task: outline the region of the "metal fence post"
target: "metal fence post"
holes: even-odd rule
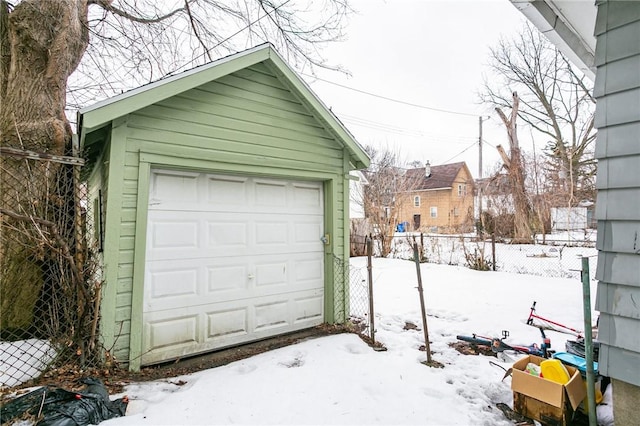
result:
[[[425,349],[427,357],[427,363],[430,365],[432,362],[428,330],[426,314],[426,310],[424,302],[422,282],[421,276],[420,265],[420,261],[417,244],[414,239],[413,244],[414,259],[415,263],[417,272],[418,289],[420,300],[423,325],[424,336],[425,342]]]
[[[496,258],[495,239],[495,233],[492,233],[491,236],[492,257],[492,267],[493,271],[496,271]]]
[[[590,426],[596,426],[595,389],[595,376],[593,362],[592,326],[590,288],[589,259],[586,257],[582,257],[582,270],[581,274],[583,289],[583,300],[585,347],[585,356],[586,364],[588,413]]]
[[[370,336],[373,343],[375,343],[374,311],[374,305],[372,277],[372,257],[373,245],[370,236],[367,236],[366,240],[367,260],[368,281],[369,301],[369,316]]]

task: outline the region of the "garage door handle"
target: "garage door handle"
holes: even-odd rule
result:
[[[255,277],[255,275],[253,274],[249,274],[248,277],[248,279],[254,279]]]

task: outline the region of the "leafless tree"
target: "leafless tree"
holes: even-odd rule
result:
[[[24,144],[31,143],[31,133],[45,132],[41,148],[62,153],[66,138],[70,138],[70,129],[64,115],[66,99],[72,107],[84,106],[90,101],[108,96],[212,60],[217,57],[268,41],[298,67],[318,67],[335,68],[322,60],[321,49],[323,44],[341,39],[342,29],[351,10],[347,0],[328,0],[305,5],[289,0],[238,0],[233,2],[214,0],[177,0],[169,1],[143,0],[0,0],[2,63],[0,70],[1,127],[3,144],[16,144],[18,132]]]
[[[375,241],[377,241],[380,255],[384,257],[390,253],[392,240],[398,218],[397,199],[403,171],[400,167],[398,155],[390,150],[380,150],[367,145],[366,150],[371,159],[371,163],[366,172],[368,184],[365,188],[363,200],[365,215],[373,228]]]
[[[71,155],[72,126],[67,117],[67,105],[73,109],[173,73],[208,62],[217,57],[268,41],[299,69],[319,67],[331,68],[321,57],[322,44],[339,39],[350,10],[347,0],[329,0],[303,3],[286,0],[0,0],[0,146],[52,155]],[[15,221],[37,206],[55,205],[56,210],[68,201],[70,186],[57,183],[66,176],[53,163],[42,169],[20,167],[20,161],[1,156],[0,183],[1,188],[0,223],[3,239],[13,232]],[[14,253],[23,253],[22,260],[30,256],[23,251],[30,245],[23,237],[35,232],[15,232],[16,248],[3,244],[0,250],[0,270],[3,288],[27,281],[34,281],[42,267],[41,260],[23,263],[16,269]],[[59,234],[65,236],[67,223],[57,224]],[[50,222],[52,218],[45,215],[40,220]],[[29,194],[29,188],[38,188]]]
[[[593,155],[593,147],[595,138],[594,119],[595,101],[592,95],[592,86],[547,39],[530,24],[526,24],[519,36],[509,40],[502,40],[496,47],[491,49],[490,67],[499,78],[485,81],[482,100],[498,108],[510,108],[512,104],[512,93],[518,91],[520,104],[518,117],[546,138],[545,154],[546,159],[541,166],[549,181],[554,183],[556,193],[562,191],[565,202],[571,205],[583,198],[593,198],[595,190],[594,180],[596,164]]]
[[[378,245],[378,254],[385,258],[391,251],[394,232],[399,221],[400,207],[404,199],[410,196],[409,192],[416,183],[417,177],[407,177],[405,165],[402,161],[400,153],[385,149],[378,149],[368,146],[366,150],[371,159],[371,166],[365,171],[368,183],[364,188],[363,201],[365,216],[374,231],[374,238]]]
[[[364,215],[365,190],[368,184],[366,180],[365,173],[361,172],[352,176],[358,179],[357,183],[351,180],[349,193],[350,197],[350,211],[356,212],[355,217],[350,216],[350,257],[363,256],[367,254],[366,237],[372,234],[373,230],[370,221]]]
[[[514,238],[516,242],[529,243],[532,239],[532,220],[533,212],[532,208],[525,184],[525,174],[523,164],[521,149],[519,143],[517,129],[517,121],[519,106],[519,97],[517,92],[512,92],[512,98],[511,113],[508,118],[500,107],[496,107],[496,111],[505,125],[507,133],[509,145],[509,154],[506,154],[500,145],[498,145],[499,152],[503,159],[504,166],[508,172],[508,178],[514,205],[514,223],[515,233]]]

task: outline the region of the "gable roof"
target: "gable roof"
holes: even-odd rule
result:
[[[412,191],[445,189],[452,188],[455,182],[455,180],[460,170],[467,167],[465,162],[458,162],[449,164],[431,166],[431,172],[430,176],[426,177],[425,167],[418,168],[407,170],[404,177],[411,182]]]
[[[140,109],[256,64],[264,63],[291,92],[298,96],[301,101],[339,142],[348,150],[352,163],[357,170],[369,167],[370,160],[367,154],[347,129],[313,92],[310,88],[282,58],[269,42],[244,51],[142,86],[78,110],[78,131],[81,147],[89,133],[108,125],[111,121]]]

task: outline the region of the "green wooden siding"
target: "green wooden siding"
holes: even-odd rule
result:
[[[155,166],[238,174],[251,174],[328,182],[325,186],[325,214],[331,241],[325,260],[328,284],[326,290],[325,321],[345,321],[343,316],[335,317],[334,313],[346,312],[348,308],[344,287],[334,289],[343,296],[333,298],[333,255],[348,259],[347,228],[348,172],[350,168],[346,150],[331,132],[322,127],[303,101],[294,96],[264,65],[258,64],[131,113],[114,128],[112,152],[109,168],[108,191],[114,194],[109,205],[108,241],[112,249],[105,252],[105,268],[108,282],[117,284],[108,290],[103,308],[102,323],[106,347],[113,344],[115,357],[122,361],[130,360],[131,368],[138,368],[142,343],[142,298],[149,170]]]

